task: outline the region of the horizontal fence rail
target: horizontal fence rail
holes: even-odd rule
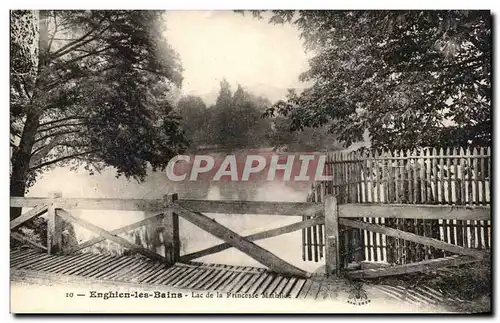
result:
[[[274,237],[324,223],[324,203],[303,202],[227,201],[178,199],[176,194],[165,195],[163,199],[127,199],[63,198],[59,192],[56,197],[42,198],[11,197],[11,207],[32,208],[19,217],[10,221],[11,230],[15,230],[27,222],[44,213],[48,213],[47,224],[47,247],[26,239],[20,232],[11,232],[12,238],[23,243],[27,243],[50,254],[73,254],[107,240],[122,246],[131,252],[170,265],[180,262],[186,262],[231,248],[235,248],[266,266],[270,271],[284,275],[308,277],[309,273],[287,262],[276,255],[253,242],[259,240]],[[202,213],[249,214],[296,216],[308,215],[313,217],[308,221],[300,221],[246,236],[242,236]],[[113,230],[104,229],[79,217],[74,217],[68,210],[74,209],[142,211],[148,214],[146,218]],[[225,242],[220,244],[181,256],[180,250],[179,216]],[[62,251],[62,221],[77,225],[98,235],[97,236]],[[163,243],[163,252],[154,251],[120,235],[147,226],[153,226],[153,235],[159,235],[158,241]]]
[[[323,210],[323,203],[307,202],[283,202],[259,201],[208,200],[180,199],[175,203],[187,208],[195,209],[199,212],[206,213],[245,214],[257,214],[274,215],[293,216],[308,215],[312,216],[320,214]],[[105,210],[140,211],[154,212],[163,209],[163,199],[140,199],[86,198],[60,198],[58,201],[58,207],[68,209]],[[10,207],[19,207],[32,208],[44,204],[50,203],[52,200],[47,198],[31,197],[10,197]]]
[[[307,202],[322,202],[327,194],[337,195],[341,216],[369,223],[382,225],[430,237],[463,247],[486,249],[491,248],[491,223],[489,214],[491,177],[490,147],[476,147],[472,148],[428,148],[419,150],[334,152],[328,154],[324,174],[333,176],[332,180],[313,184]],[[363,260],[401,264],[451,255],[451,253],[415,243],[360,229],[345,227],[340,225],[340,244],[344,265]],[[319,262],[324,256],[325,242],[324,225],[302,229],[302,245],[303,260]],[[302,220],[309,220],[310,216],[304,216]],[[449,212],[441,212],[444,206]]]

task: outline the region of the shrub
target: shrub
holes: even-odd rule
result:
[[[427,282],[428,286],[439,289],[450,299],[460,299],[465,302],[450,302],[451,307],[455,310],[462,312],[477,313],[486,313],[491,311],[491,294],[492,290],[491,271],[491,264],[489,259],[483,261],[457,267],[443,271]]]

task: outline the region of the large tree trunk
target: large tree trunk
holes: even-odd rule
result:
[[[36,134],[39,123],[40,116],[36,113],[28,113],[27,116],[19,146],[18,148],[12,157],[12,172],[10,180],[10,195],[12,196],[23,197],[25,193],[30,162],[32,149],[34,144]],[[21,208],[10,208],[10,218],[11,220],[17,217],[21,214]]]
[[[27,181],[30,168],[31,155],[41,116],[41,107],[37,104],[37,100],[43,87],[43,83],[40,77],[47,64],[48,54],[48,26],[47,22],[48,12],[41,9],[39,12],[39,35],[38,44],[39,48],[38,55],[37,77],[35,81],[35,85],[29,105],[26,109],[26,119],[23,130],[18,149],[13,153],[12,160],[12,171],[10,181],[10,196],[24,197],[27,185]],[[21,214],[21,208],[14,208],[10,207],[10,218],[11,220],[17,217]]]

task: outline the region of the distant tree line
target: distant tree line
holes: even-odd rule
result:
[[[298,132],[292,131],[292,119],[280,115],[273,118],[266,118],[263,113],[273,104],[268,99],[252,94],[239,85],[233,94],[230,85],[226,79],[220,82],[220,90],[214,105],[208,106],[199,96],[184,96],[177,102],[177,111],[181,117],[185,135],[190,144],[190,149],[194,150],[206,147],[224,151],[233,151],[238,149],[259,148],[273,148],[277,150],[298,151],[315,151],[329,149],[338,149],[340,146],[333,135],[328,132],[328,127],[308,128]]]

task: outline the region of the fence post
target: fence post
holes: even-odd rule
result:
[[[338,275],[338,267],[340,263],[339,246],[339,235],[338,212],[338,207],[337,200],[336,196],[328,195],[325,200],[324,204],[325,226],[326,248],[325,262],[326,274],[328,276],[334,276]]]
[[[164,213],[163,226],[164,228],[163,233],[163,237],[165,249],[165,257],[167,264],[172,265],[179,260],[180,256],[179,224],[178,215],[173,212],[172,204],[178,199],[178,194],[165,194],[164,197]]]
[[[62,197],[62,192],[50,192],[48,196],[51,200],[47,212],[47,252],[49,255],[59,253],[62,249],[62,219],[56,215],[57,199]]]

